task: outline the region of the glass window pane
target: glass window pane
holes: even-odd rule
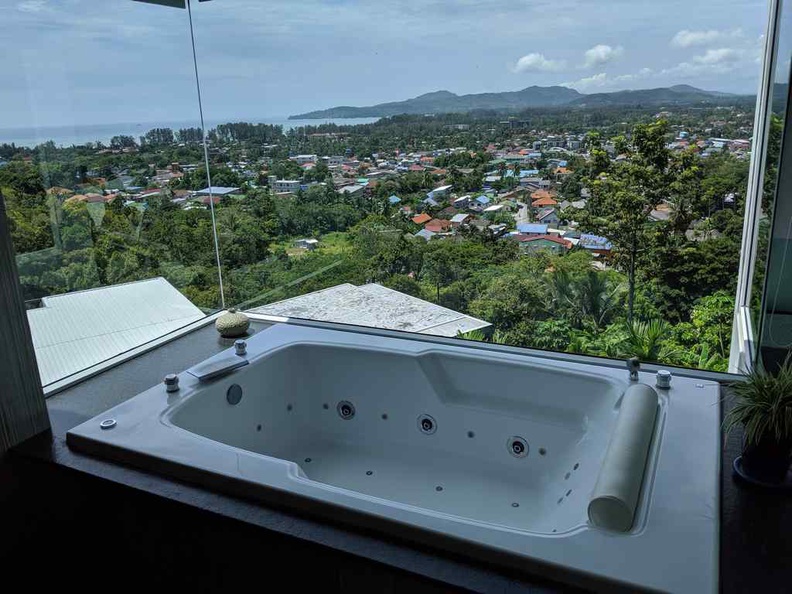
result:
[[[586,7],[572,19],[526,6],[519,14],[534,25],[526,37],[512,8],[467,3],[454,6],[388,2],[327,4],[255,3],[240,1],[194,5],[194,23],[215,176],[246,174],[244,197],[218,206],[218,233],[228,301],[254,312],[457,336],[530,347],[611,357],[633,357],[675,365],[725,371],[728,362],[753,123],[767,10],[744,2],[719,11],[715,2],[643,4]],[[694,15],[682,25],[672,14]]]
[[[206,186],[187,12],[134,2],[115,3],[22,1],[2,9],[7,41],[0,62],[4,83],[0,88],[0,188],[6,201],[21,282],[43,384],[50,385],[98,363],[205,317],[220,304],[212,225],[204,195],[194,193]]]

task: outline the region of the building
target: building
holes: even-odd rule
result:
[[[294,161],[299,165],[304,165],[308,163],[316,163],[318,156],[315,154],[304,154],[300,155],[296,155],[289,158]]]
[[[572,247],[572,243],[567,240],[550,235],[544,236],[532,236],[518,235],[514,237],[519,243],[521,251],[528,253],[533,253],[545,250],[558,254],[564,253]]]
[[[339,190],[340,193],[348,195],[357,195],[363,192],[366,186],[358,184],[351,184],[353,185],[348,185],[341,188]]]
[[[62,294],[42,298],[40,307],[26,310],[40,375],[43,385],[49,384],[155,339],[204,317],[204,313],[194,305],[164,278],[158,277],[147,280]]]
[[[428,241],[437,235],[436,233],[427,229],[422,229],[413,235],[414,237],[418,237]]]
[[[420,225],[424,224],[432,220],[432,216],[426,213],[422,213],[415,216],[411,219],[413,223]]]
[[[547,235],[549,226],[548,224],[534,223],[521,223],[516,226],[518,232],[528,237],[542,235]]]
[[[606,255],[610,253],[612,249],[612,243],[607,238],[591,234],[581,234],[579,241],[578,246],[599,255]]]
[[[300,239],[295,241],[295,247],[305,249],[311,251],[315,250],[318,246],[319,240],[312,238],[308,238],[304,239]]]
[[[468,207],[470,203],[471,199],[471,195],[466,195],[453,200],[453,206],[458,209],[464,209]]]
[[[300,190],[300,180],[287,180],[283,179],[279,180],[274,176],[270,176],[268,177],[270,189],[275,193],[294,193]]]
[[[473,215],[466,213],[458,213],[451,218],[450,221],[452,228],[456,229],[469,223],[473,219]]]
[[[445,185],[434,189],[429,193],[430,197],[436,200],[444,198],[449,194],[453,186],[451,185]]]
[[[538,222],[545,224],[550,224],[555,225],[560,222],[560,218],[554,208],[549,208],[539,212],[536,217]]]
[[[360,286],[344,284],[252,309],[251,313],[318,320],[419,333],[439,336],[452,337],[475,330],[484,330],[491,327],[490,323],[373,283]]]
[[[433,219],[425,224],[424,229],[436,233],[440,233],[448,231],[451,227],[451,221],[443,219]]]

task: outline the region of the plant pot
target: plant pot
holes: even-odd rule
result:
[[[762,482],[773,483],[780,483],[784,481],[789,468],[792,455],[792,438],[787,439],[780,442],[771,437],[765,437],[755,444],[748,444],[744,440],[742,458],[742,469],[745,474],[752,478]]]

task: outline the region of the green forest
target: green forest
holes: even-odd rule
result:
[[[398,116],[363,126],[320,126],[287,131],[275,126],[240,123],[218,126],[209,133],[212,185],[241,188],[214,206],[226,305],[256,306],[343,283],[378,283],[490,322],[494,331],[463,337],[520,346],[614,357],[638,356],[642,360],[716,370],[727,369],[748,163],[726,152],[704,158],[692,150],[672,152],[667,146],[675,130],[723,120],[718,134],[734,133],[742,113],[729,120],[720,113],[685,111],[661,118],[647,110],[621,108],[560,113],[551,110],[523,114],[532,129],[584,132],[587,157],[569,157],[570,175],[557,187],[560,196],[575,200],[584,186],[591,194],[584,210],[561,213],[564,220],[576,220],[581,231],[606,236],[614,245],[607,267],[595,266],[592,253],[576,248],[564,254],[521,252],[516,243],[472,228],[443,239],[424,240],[413,235],[421,228],[399,210],[406,205],[420,211],[425,193],[444,181],[460,191],[478,191],[484,173],[492,167],[486,147],[532,138],[528,129],[494,125],[498,120],[488,113],[434,117]],[[0,183],[11,227],[25,299],[32,302],[43,296],[162,276],[206,312],[221,306],[210,209],[172,201],[181,192],[206,187],[206,172],[202,165],[160,188],[160,194],[135,203],[115,180],[127,175],[136,186],[149,187],[157,169],[176,163],[203,163],[200,129],[154,129],[139,139],[116,137],[106,146],[100,143],[60,148],[49,142],[34,148],[0,145]],[[370,192],[351,195],[338,191],[323,162],[306,172],[287,157],[298,152],[356,155],[360,159],[397,150],[425,151],[463,146],[470,151],[436,158],[435,165],[446,170],[442,179],[428,170],[381,181]],[[274,195],[267,186],[267,176],[324,182],[288,196]],[[113,198],[93,202],[70,199],[74,195],[120,190]],[[315,251],[294,250],[294,240],[307,236],[321,240]],[[650,221],[649,214],[662,200],[671,207],[668,220]],[[228,164],[248,162],[251,176]],[[616,147],[617,160],[604,149],[606,142]],[[735,203],[724,206],[723,197],[734,194]],[[433,216],[449,204],[427,208]],[[388,201],[392,194],[402,198],[397,207]]]

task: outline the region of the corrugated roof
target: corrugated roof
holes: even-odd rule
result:
[[[27,313],[42,383],[46,385],[136,347],[204,317],[203,313],[164,278],[159,278],[42,298],[42,307],[30,310]]]
[[[252,313],[317,320],[451,337],[477,329],[489,327],[490,323],[388,288],[375,283],[359,286],[346,283],[293,298],[251,309]]]

